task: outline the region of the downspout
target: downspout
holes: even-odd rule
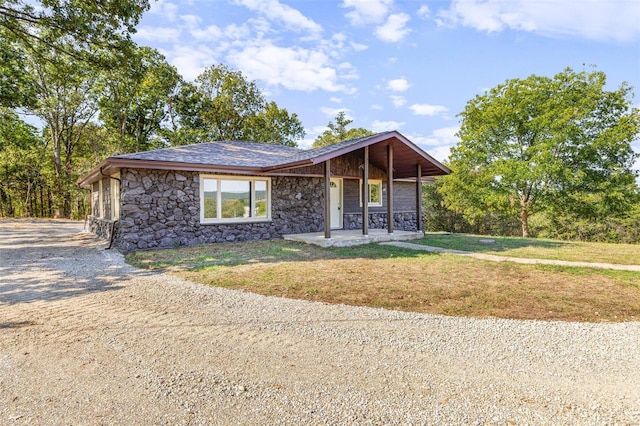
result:
[[[103,171],[103,167],[100,167],[100,172],[101,176],[110,178],[111,179],[118,181],[121,185],[121,180],[110,175],[105,174]]]
[[[110,236],[109,246],[105,249],[109,251],[112,247],[113,242],[115,233],[114,231],[117,224],[118,220],[114,220],[111,225]]]

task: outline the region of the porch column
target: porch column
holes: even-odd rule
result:
[[[330,161],[328,158],[325,162],[325,177],[324,194],[325,198],[324,221],[324,232],[326,240],[331,238],[331,210],[330,193],[331,189],[330,180],[331,173],[330,166]]]
[[[422,164],[418,163],[416,169],[416,204],[417,226],[417,231],[419,232],[423,229],[423,224],[421,219],[422,217],[422,192],[421,169],[421,165]]]
[[[369,187],[368,181],[369,169],[369,147],[365,145],[364,150],[363,179],[362,192],[362,232],[364,236],[368,236],[368,220],[369,214],[368,209]]]
[[[387,146],[387,155],[388,159],[387,172],[387,217],[388,233],[393,235],[393,227],[394,223],[393,212],[393,146],[390,142]]]

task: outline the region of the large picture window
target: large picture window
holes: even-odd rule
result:
[[[270,219],[270,178],[264,178],[200,175],[201,223],[261,221]]]
[[[373,180],[369,179],[368,182],[368,206],[382,206],[382,180]],[[360,206],[362,206],[363,195],[362,194],[363,181],[360,179]]]

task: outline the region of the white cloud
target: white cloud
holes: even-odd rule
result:
[[[162,42],[173,41],[177,39],[180,35],[180,30],[176,28],[172,27],[156,27],[144,26],[137,29],[137,31],[134,36],[135,39],[143,41],[157,41]]]
[[[311,149],[314,141],[315,141],[315,138],[311,138],[307,137],[306,138],[297,142],[298,144],[298,148],[303,149]]]
[[[366,50],[367,48],[368,50],[368,46],[364,44],[354,42],[350,42],[351,47],[357,52]]]
[[[372,104],[371,107],[371,109],[376,110],[383,110],[383,106],[382,106],[378,104]]]
[[[150,2],[150,8],[148,13],[162,16],[166,18],[170,21],[174,21],[177,15],[178,10],[178,6],[176,4],[162,0],[158,0],[154,2]]]
[[[216,41],[222,38],[224,34],[220,28],[214,25],[211,25],[204,29],[195,28],[190,31],[192,35],[196,40],[201,41]]]
[[[345,86],[339,82],[343,77],[352,78],[353,69],[349,68],[344,68],[341,73],[334,67],[326,54],[318,50],[311,50],[298,47],[281,47],[272,45],[269,40],[255,45],[248,45],[238,50],[233,50],[227,55],[227,59],[231,65],[241,70],[252,80],[259,80],[264,82],[268,85],[280,85],[290,90],[297,90],[311,92],[319,89],[331,92],[343,92],[349,94],[355,93],[355,89]]]
[[[397,78],[399,79],[394,79],[389,81],[387,85],[387,88],[393,91],[398,92],[403,92],[409,89],[410,85],[408,81],[404,78]]]
[[[329,39],[322,39],[317,41],[317,48],[322,50],[335,61],[345,56],[346,53],[352,50],[357,51],[363,46],[356,43],[351,43],[345,35],[341,33],[336,33]]]
[[[342,7],[347,8],[352,8],[354,9],[345,15],[350,21],[352,25],[378,24],[383,22],[388,13],[389,9],[393,4],[393,0],[344,0]]]
[[[180,18],[183,22],[185,22],[188,26],[192,28],[196,28],[202,21],[201,17],[194,15],[188,14],[186,15],[181,15]]]
[[[186,80],[193,80],[206,68],[218,62],[219,52],[215,51],[206,45],[195,45],[193,46],[176,46],[170,52],[166,52],[166,56],[170,59],[171,64],[175,66]]]
[[[389,16],[384,24],[376,28],[375,35],[381,40],[387,42],[396,42],[400,40],[411,31],[411,29],[404,27],[410,19],[409,15],[402,13],[389,15]]]
[[[342,102],[342,98],[334,97],[330,97],[329,101],[336,103],[340,103]]]
[[[374,120],[371,124],[371,130],[377,133],[386,131],[397,130],[401,128],[406,123],[402,122],[392,121],[384,121]]]
[[[424,20],[428,19],[431,15],[431,13],[429,7],[426,5],[422,5],[418,10],[416,13],[418,17]]]
[[[628,41],[640,39],[640,4],[635,0],[585,0],[577,1],[555,0],[538,1],[522,0],[453,0],[449,9],[439,13],[439,24],[450,26],[461,25],[489,32],[502,31],[506,29],[527,31],[549,36],[558,36],[579,37],[594,40],[609,40]]]
[[[335,118],[335,117],[338,113],[343,112],[345,113],[345,118],[349,120],[353,120],[353,117],[348,113],[352,110],[343,107],[341,108],[321,107],[320,110],[324,115],[332,119]]]
[[[245,40],[251,38],[251,31],[247,24],[241,25],[231,24],[224,28],[224,35],[228,38],[234,40]]]
[[[406,99],[402,96],[396,95],[391,95],[389,96],[391,101],[396,108],[402,107],[406,103]]]
[[[446,107],[438,105],[422,104],[414,104],[408,107],[413,111],[413,115],[435,116],[439,115],[448,111]]]
[[[251,10],[261,13],[269,19],[280,22],[288,29],[292,31],[299,32],[304,31],[308,32],[312,35],[317,36],[322,32],[322,26],[310,19],[306,17],[298,10],[274,0],[236,0],[236,3],[244,6]]]
[[[429,136],[424,136],[417,134],[407,135],[409,139],[416,143],[436,159],[441,162],[445,160],[449,157],[451,148],[460,140],[455,135],[459,130],[458,126],[435,129]]]

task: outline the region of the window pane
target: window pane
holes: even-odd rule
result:
[[[267,182],[263,181],[255,181],[255,206],[254,217],[259,218],[267,218]]]
[[[205,179],[204,182],[204,218],[209,219],[217,219],[217,180]]]
[[[375,184],[370,185],[370,198],[369,202],[373,204],[380,204],[381,200],[380,195],[380,184],[377,183]]]
[[[249,217],[250,203],[250,181],[222,180],[221,183],[222,211],[222,218],[244,218]]]

